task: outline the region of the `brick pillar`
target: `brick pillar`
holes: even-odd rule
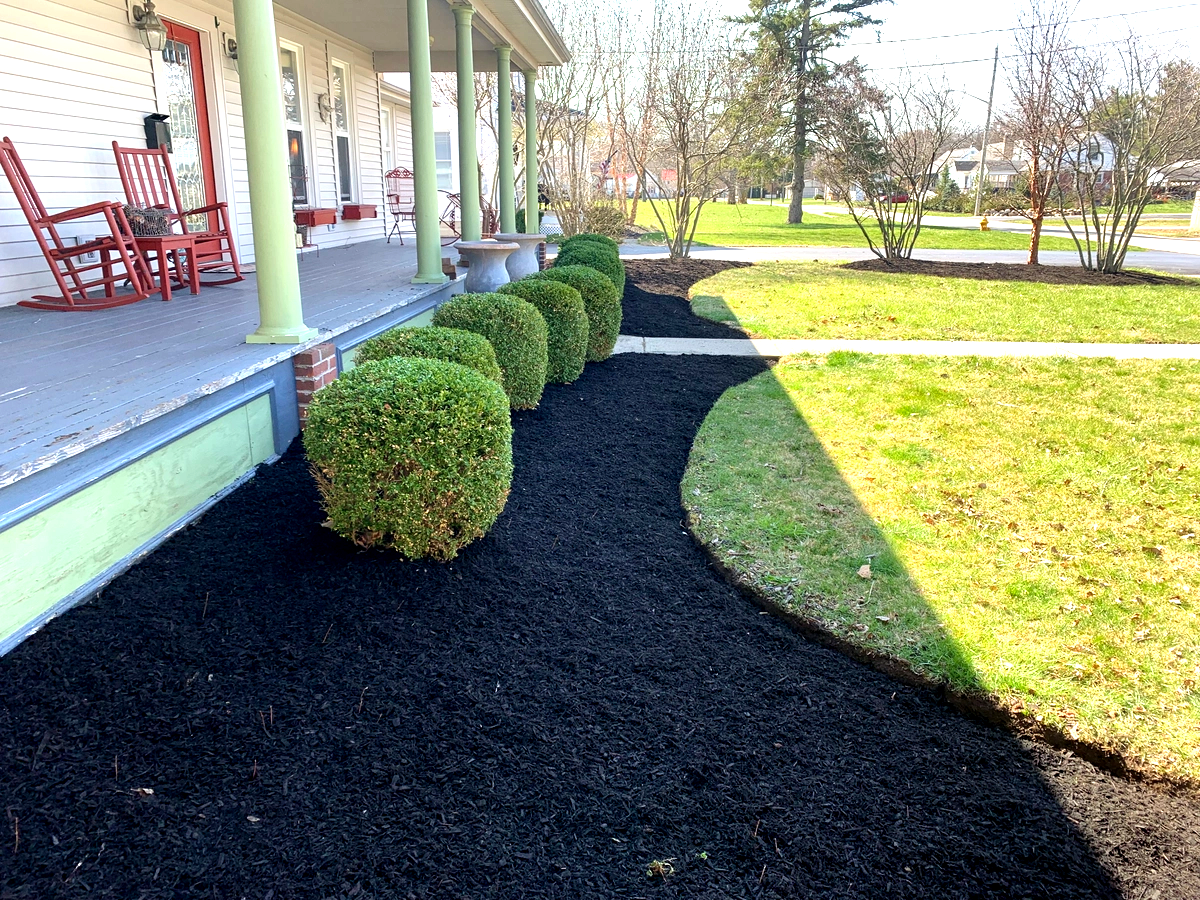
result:
[[[293,363],[300,420],[302,429],[306,422],[308,408],[316,391],[334,381],[338,377],[337,354],[335,345],[331,343],[323,343],[300,352],[293,356]]]
[[[542,241],[537,248],[537,255],[539,270],[545,270],[547,267],[547,245],[545,241]]]

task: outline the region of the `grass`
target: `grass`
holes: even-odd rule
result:
[[[1183,285],[1083,286],[950,278],[850,270],[832,264],[783,262],[729,270],[694,285],[692,309],[702,317],[738,325],[756,336],[770,338],[828,338],[1018,340],[1090,342],[1200,342],[1200,279]]]
[[[1200,414],[1200,363],[881,357],[839,352],[826,358],[795,357],[723,395],[699,430],[681,490],[697,534],[746,580],[779,603],[868,648],[905,660],[919,672],[963,690],[980,692],[1076,737],[1116,750],[1138,768],[1200,782],[1200,441],[1193,426]]]
[[[788,225],[786,205],[707,203],[702,212],[696,235],[696,243],[717,246],[829,246],[866,247],[866,241],[848,214],[832,212],[833,207],[820,205],[806,213],[804,225]],[[982,232],[966,228],[940,227],[925,224],[916,247],[928,249],[973,249],[996,250],[1027,249],[1029,238],[1024,235],[998,231]],[[640,203],[636,225],[652,229],[661,228],[650,203]],[[1074,250],[1076,245],[1067,238],[1047,236],[1042,239],[1042,248],[1048,250]]]

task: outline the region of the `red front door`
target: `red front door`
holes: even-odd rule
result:
[[[184,209],[200,208],[215,203],[217,199],[200,33],[177,23],[166,21],[168,41],[163,51],[166,75],[164,90],[172,140],[172,165],[179,187]],[[201,215],[189,219],[189,227],[199,231],[208,230],[208,216]]]

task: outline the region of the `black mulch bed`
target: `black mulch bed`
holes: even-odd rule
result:
[[[702,319],[692,314],[686,292],[696,282],[728,269],[746,267],[748,263],[713,260],[654,260],[626,260],[627,283],[623,303],[622,334],[654,337],[747,339],[745,334],[726,325]]]
[[[932,697],[808,643],[751,606],[712,571],[681,525],[678,485],[693,433],[722,390],[762,370],[755,359],[630,356],[591,366],[579,383],[549,389],[540,409],[517,416],[514,494],[493,533],[447,565],[405,564],[380,553],[357,551],[325,530],[303,456],[295,449],[107,589],[99,601],[69,613],[0,661],[0,897],[6,898],[733,898],[1200,897],[1200,817],[1194,802],[1125,783],[1067,755],[965,720]],[[647,878],[656,860],[673,874]]]

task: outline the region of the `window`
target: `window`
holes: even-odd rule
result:
[[[384,167],[385,174],[395,168],[394,139],[394,132],[390,108],[386,106],[380,106],[380,121]]]
[[[331,93],[339,198],[341,202],[353,202],[351,155],[348,68],[344,63],[333,61],[331,65]]]
[[[452,175],[451,136],[449,132],[435,132],[435,155],[437,186],[439,190],[450,190],[452,186]]]
[[[298,51],[287,47],[281,47],[279,52],[287,134],[289,168],[293,205],[304,205],[308,203],[307,172],[305,157],[302,100],[300,85],[300,68]]]

